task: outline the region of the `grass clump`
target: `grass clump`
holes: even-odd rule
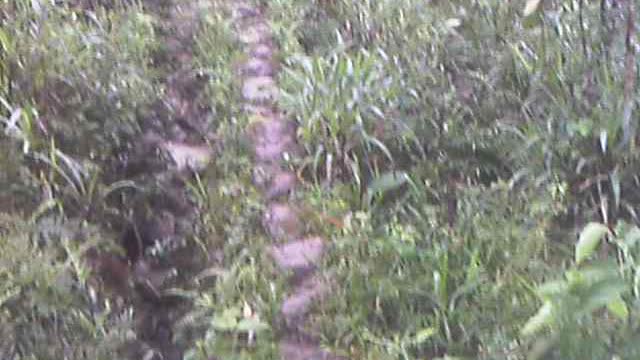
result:
[[[345,226],[333,230],[334,256],[324,265],[339,278],[339,295],[318,310],[316,320],[326,341],[350,352],[350,357],[378,359],[450,358],[521,359],[596,359],[609,354],[632,359],[632,339],[626,335],[637,323],[636,296],[630,293],[634,277],[618,273],[622,291],[572,284],[550,300],[535,289],[578,265],[572,260],[576,235],[590,220],[608,224],[611,228],[626,221],[637,222],[634,173],[636,168],[635,129],[624,119],[637,107],[637,57],[632,58],[637,40],[631,24],[638,20],[633,7],[615,7],[609,2],[451,2],[327,1],[307,2],[279,1],[275,24],[294,24],[279,32],[286,66],[280,78],[286,90],[280,105],[300,123],[299,138],[308,151],[301,172],[310,183],[320,186],[334,185],[330,191],[308,193],[320,211],[336,207],[328,203],[348,204],[340,216]],[[624,266],[617,249],[604,248],[592,257]],[[544,322],[534,316],[544,298],[556,304]],[[583,311],[564,302],[590,303],[597,292],[603,300]],[[522,331],[526,324],[541,322],[540,332]],[[624,235],[611,233],[610,241]]]
[[[16,1],[0,3],[0,140],[2,172],[0,176],[0,223],[2,295],[0,306],[3,339],[0,348],[3,359],[106,359],[119,355],[133,335],[132,315],[128,307],[108,299],[102,292],[101,281],[88,269],[86,251],[92,247],[112,246],[115,239],[108,220],[123,217],[108,198],[133,185],[120,174],[112,173],[114,158],[139,131],[138,119],[156,98],[155,75],[151,69],[151,56],[157,47],[153,20],[140,5],[123,3],[106,9],[98,4],[91,11],[65,3]]]

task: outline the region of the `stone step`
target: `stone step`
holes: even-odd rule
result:
[[[297,177],[293,172],[289,171],[280,171],[273,176],[265,192],[265,196],[267,200],[271,200],[280,197],[289,195],[295,188],[297,184]]]
[[[273,105],[256,104],[248,103],[244,103],[242,106],[244,111],[247,115],[254,116],[252,115],[268,116],[272,114],[276,114],[277,113]]]
[[[264,163],[276,163],[281,162],[284,158],[285,154],[289,154],[292,155],[297,154],[297,147],[294,141],[290,138],[283,138],[276,142],[259,142],[254,145],[254,154],[257,161]]]
[[[272,102],[278,98],[279,93],[279,89],[273,78],[269,76],[258,76],[254,77],[250,77],[246,78],[242,87],[242,95],[245,100],[257,103],[261,103]]]
[[[315,342],[295,337],[290,336],[281,340],[279,344],[280,356],[281,360],[346,360],[346,358],[334,355],[323,349]]]
[[[323,297],[329,293],[330,289],[330,285],[327,280],[320,278],[317,274],[306,278],[293,289],[291,293],[283,302],[281,306],[281,312],[286,328],[297,330],[301,328],[307,314],[314,303],[321,301]]]
[[[275,52],[273,45],[269,43],[257,43],[250,48],[248,52],[250,57],[260,59],[269,60],[273,59]]]
[[[276,67],[271,61],[256,57],[252,57],[244,63],[241,67],[241,74],[249,76],[267,76],[271,77],[275,75],[276,71]]]
[[[304,272],[308,271],[316,267],[316,266],[323,256],[325,248],[325,239],[316,236],[290,242],[285,244],[272,246],[269,251],[280,269],[285,271]]]
[[[235,21],[244,20],[249,18],[253,18],[261,16],[259,10],[255,7],[249,4],[236,4],[232,10],[232,20]]]
[[[258,21],[246,25],[239,29],[238,33],[238,37],[241,42],[246,45],[253,45],[263,43],[267,43],[272,41],[272,37],[271,30],[269,26],[266,22],[262,21]]]
[[[211,150],[207,145],[191,145],[183,143],[173,142],[172,141],[161,143],[160,148],[165,151],[173,162],[178,171],[186,170],[201,171],[205,169],[212,157]]]
[[[274,112],[263,114],[255,114],[251,116],[251,121],[246,132],[252,137],[253,140],[257,140],[261,138],[271,138],[287,136],[291,137],[295,137],[297,127],[295,122],[284,119],[281,114]]]
[[[288,124],[282,121],[277,122],[270,122],[264,126],[257,126],[257,128],[251,129],[253,132],[249,134],[254,145],[263,145],[281,143],[295,143],[296,138],[295,133],[295,126],[286,126]]]
[[[263,225],[267,232],[273,239],[278,240],[290,241],[301,237],[304,231],[304,225],[299,216],[298,210],[286,203],[271,203],[268,207],[263,218]]]

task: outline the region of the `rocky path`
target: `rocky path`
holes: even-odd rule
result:
[[[193,173],[204,169],[212,156],[207,102],[200,99],[205,82],[195,70],[193,55],[194,38],[200,16],[210,10],[206,1],[189,1],[171,0],[154,10],[160,21],[166,50],[158,65],[168,63],[167,76],[163,81],[164,95],[155,107],[155,112],[141,123],[146,135],[134,145],[122,170],[133,179],[152,184],[157,193],[144,199],[147,209],[135,209],[132,222],[121,241],[127,253],[127,262],[113,255],[99,254],[92,261],[106,280],[120,274],[113,284],[133,303],[137,339],[123,356],[130,359],[181,360],[189,344],[175,340],[174,326],[189,309],[189,301],[172,295],[168,288],[183,288],[190,283],[189,276],[208,266],[195,249],[190,249],[187,241],[197,217],[196,208],[187,200],[186,185]],[[334,284],[316,270],[329,245],[325,238],[305,233],[305,222],[299,210],[303,206],[290,200],[299,185],[295,173],[289,165],[301,153],[296,140],[296,124],[288,119],[276,106],[279,90],[277,82],[277,48],[267,18],[267,9],[256,5],[247,0],[228,0],[235,33],[244,50],[246,60],[237,69],[241,82],[242,108],[250,120],[245,132],[252,145],[255,185],[262,193],[266,210],[263,216],[264,231],[273,242],[265,252],[288,281],[289,289],[273,322],[281,360],[335,360],[344,358],[332,354],[321,347],[317,335],[309,330],[308,313],[315,304],[328,294]],[[150,250],[159,244],[165,247],[162,257],[150,254]]]
[[[268,252],[280,271],[290,277],[290,289],[281,306],[279,317],[276,321],[281,329],[281,339],[279,343],[281,360],[327,360],[340,358],[322,349],[314,335],[307,331],[306,317],[313,304],[327,295],[332,284],[315,270],[327,248],[327,241],[320,237],[304,233],[305,224],[295,203],[288,201],[298,185],[295,173],[287,167],[287,160],[299,156],[299,149],[296,143],[296,125],[278,110],[276,103],[279,92],[277,81],[276,46],[265,14],[267,10],[248,1],[233,1],[232,6],[234,27],[238,38],[243,44],[247,59],[241,67],[243,107],[251,121],[246,133],[252,141],[255,171],[254,183],[263,193],[267,208],[263,220],[263,226],[273,242]]]

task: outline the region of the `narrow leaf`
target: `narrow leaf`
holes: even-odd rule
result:
[[[553,319],[553,307],[551,302],[545,302],[543,306],[539,309],[537,313],[528,320],[522,328],[520,332],[522,336],[529,336],[534,334],[540,330],[544,327],[550,325]]]

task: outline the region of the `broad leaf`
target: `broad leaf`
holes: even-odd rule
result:
[[[236,330],[243,332],[256,332],[268,329],[270,326],[256,318],[251,318],[246,318],[241,320],[237,323]]]
[[[602,238],[609,233],[609,229],[603,224],[593,222],[586,225],[579,237],[578,243],[576,246],[575,255],[576,263],[579,264],[592,255]]]
[[[619,298],[616,299],[612,301],[607,304],[607,309],[614,315],[622,320],[627,320],[629,315],[629,311],[623,299],[619,297]]]
[[[538,9],[542,2],[542,0],[528,0],[526,3],[523,13],[524,16],[527,17],[533,14]]]
[[[383,193],[397,188],[406,183],[409,179],[407,173],[403,172],[394,172],[388,172],[375,179],[368,187],[367,192],[367,204],[370,205],[372,200],[375,195],[379,193]]]
[[[556,281],[550,281],[543,284],[537,289],[538,296],[545,300],[549,300],[555,296],[566,294],[569,290],[569,285],[567,281],[560,280]]]
[[[581,310],[586,313],[590,313],[618,300],[627,289],[627,284],[621,279],[613,280],[606,280],[593,285],[585,295],[586,297],[583,303],[583,307]]]

